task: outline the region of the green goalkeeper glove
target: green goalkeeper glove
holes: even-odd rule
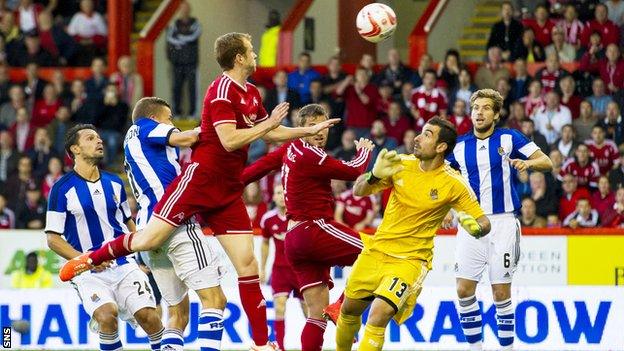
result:
[[[475,218],[469,215],[464,212],[458,212],[458,220],[461,226],[470,234],[476,238],[479,238],[483,236],[481,227],[478,223]]]
[[[403,166],[401,164],[401,158],[396,151],[389,151],[384,148],[379,153],[377,157],[371,173],[375,178],[382,179],[390,177],[399,172],[403,170]]]

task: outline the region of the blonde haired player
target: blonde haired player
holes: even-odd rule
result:
[[[389,188],[393,190],[382,221],[374,236],[368,239],[364,236],[364,249],[356,261],[347,283],[344,300],[337,325],[336,339],[337,351],[351,350],[353,339],[361,324],[361,315],[366,308],[371,305],[365,332],[358,350],[382,350],[386,326],[393,317],[399,323],[403,323],[411,314],[433,258],[433,239],[450,207],[461,212],[460,224],[476,237],[486,235],[490,229],[490,223],[479,206],[476,196],[461,176],[445,164],[445,155],[452,152],[457,136],[455,128],[447,121],[434,117],[424,125],[422,133],[415,137],[414,155],[398,155],[393,151],[382,150],[378,156],[372,171],[359,177],[354,186],[354,194],[364,196]]]

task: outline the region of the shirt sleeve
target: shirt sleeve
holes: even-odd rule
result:
[[[48,207],[46,215],[46,226],[44,231],[47,233],[50,232],[62,234],[64,231],[66,221],[67,201],[65,195],[59,191],[58,183],[57,182],[50,192],[48,200]]]
[[[277,149],[267,154],[245,168],[241,176],[241,181],[245,184],[249,184],[262,178],[272,171],[280,169],[283,162],[283,158],[287,151],[288,143],[281,146]]]
[[[268,213],[265,213],[261,219],[259,224],[261,229],[262,235],[265,238],[271,238],[272,236],[269,229],[266,224],[267,219],[269,218]]]
[[[179,129],[172,125],[164,124],[165,123],[160,123],[153,126],[147,128],[146,133],[145,140],[153,144],[165,146],[169,145],[168,143],[170,135],[175,131],[179,131]]]
[[[122,182],[122,185],[120,195],[120,203],[119,207],[122,213],[124,223],[128,221],[128,220],[132,218],[132,216],[128,201],[127,200],[127,195],[124,187]]]
[[[229,99],[225,98],[218,98],[218,97],[210,102],[210,114],[213,125],[215,127],[221,124],[226,123],[237,124],[236,116],[231,103]]]
[[[371,152],[367,149],[360,149],[351,161],[340,161],[325,153],[322,149],[312,146],[308,153],[310,160],[310,165],[314,164],[319,166],[315,172],[316,175],[321,177],[341,180],[354,181],[361,174],[365,171],[372,157]]]
[[[453,188],[453,192],[455,196],[451,205],[455,210],[464,212],[476,219],[484,215],[484,213],[477,200],[476,194],[475,194],[466,181],[462,180],[456,179],[455,184]]]
[[[514,129],[510,130],[512,137],[513,149],[511,155],[512,158],[516,158],[527,159],[535,152],[539,150],[539,147],[532,141],[518,131]]]

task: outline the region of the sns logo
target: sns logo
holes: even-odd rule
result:
[[[2,344],[3,348],[7,349],[11,348],[11,327],[3,327],[2,329],[3,335]]]

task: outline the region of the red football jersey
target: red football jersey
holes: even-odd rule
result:
[[[574,158],[571,158],[563,164],[560,172],[561,178],[567,174],[571,174],[576,177],[578,183],[578,187],[597,187],[597,182],[600,175],[600,171],[598,165],[594,162],[590,162],[584,167],[579,164]]]
[[[226,123],[235,124],[237,129],[243,129],[250,128],[269,117],[262,104],[261,97],[256,87],[252,84],[247,82],[244,87],[225,74],[221,74],[209,87],[206,93],[202,112],[201,131],[198,143],[193,147],[192,162],[199,162],[201,168],[208,169],[219,178],[215,180],[222,184],[226,180],[240,183],[240,175],[246,163],[248,146],[229,152],[224,149],[216,132],[215,126]]]
[[[343,217],[343,221],[347,226],[351,227],[365,219],[369,211],[374,211],[375,197],[371,195],[362,197],[354,195],[351,189],[340,194],[335,202],[343,204],[344,208]]]
[[[441,89],[435,88],[430,92],[426,92],[424,85],[414,90],[411,99],[412,104],[419,112],[421,119],[416,122],[418,127],[422,127],[429,119],[439,114],[439,112],[447,109],[447,104],[446,97]]]
[[[273,237],[275,248],[275,254],[273,267],[290,267],[284,253],[284,240],[287,232],[288,222],[286,216],[281,215],[277,209],[273,209],[264,214],[260,222],[263,237],[268,239]]]
[[[590,139],[585,142],[589,149],[590,155],[594,161],[599,166],[600,175],[606,175],[613,167],[616,162],[619,162],[619,151],[617,146],[614,142],[610,140],[606,140],[601,147],[598,147],[594,141]]]

